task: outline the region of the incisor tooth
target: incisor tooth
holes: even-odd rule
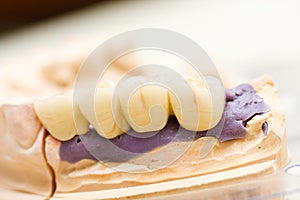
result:
[[[104,81],[106,82],[101,82],[99,86],[96,91],[94,98],[95,98],[95,103],[94,107],[95,109],[95,113],[90,113],[90,111],[84,113],[84,115],[89,121],[100,135],[106,138],[113,138],[117,136],[122,134],[130,129],[130,127],[121,111],[120,104],[118,100],[119,99],[113,100],[115,88],[113,82]],[[96,115],[96,121],[89,116]]]
[[[123,112],[128,122],[133,129],[138,132],[145,132],[161,130],[166,124],[169,116],[169,109],[168,94],[167,89],[159,85],[143,84],[146,78],[142,77],[134,77],[126,81],[127,85],[123,86],[119,93],[121,106]]]
[[[68,140],[72,138],[76,135],[85,134],[89,129],[89,124],[87,120],[83,116],[80,111],[78,106],[73,104],[73,95],[58,95],[45,99],[36,101],[34,104],[35,111],[42,124],[45,126],[52,136],[62,141]]]
[[[189,130],[196,131],[200,131],[209,129],[215,126],[220,120],[222,116],[223,111],[225,102],[223,88],[220,88],[221,84],[216,78],[210,77],[206,77],[206,83],[200,78],[196,79],[189,77],[184,77],[189,84],[193,92],[193,105],[184,105],[188,107],[187,108],[184,113],[188,113],[183,120],[182,115],[182,107],[181,103],[185,103],[188,102],[184,99],[178,100],[174,94],[169,92],[170,102],[173,112],[181,126]],[[217,98],[217,100],[213,100],[212,98]],[[190,98],[189,96],[185,98]]]

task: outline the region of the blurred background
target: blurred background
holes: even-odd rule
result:
[[[95,3],[100,2],[103,4],[108,1],[100,0],[73,0],[68,2],[64,2],[59,0],[46,0],[42,1],[36,0],[28,0],[24,1],[20,0],[2,0],[0,8],[0,34],[14,30],[31,24],[63,13],[69,12],[73,10],[79,9]]]
[[[5,0],[0,2],[0,66],[27,66],[31,59],[43,52],[54,52],[63,47],[63,44],[75,42],[82,44],[88,44],[95,47],[110,36],[133,29],[149,27],[169,29],[186,35],[201,45],[223,70],[235,82],[243,81],[257,77],[263,74],[268,74],[272,75],[279,90],[279,94],[287,115],[287,132],[290,149],[296,148],[297,144],[300,140],[300,129],[298,125],[300,106],[300,90],[299,86],[300,60],[300,2],[296,0],[254,0],[250,1],[232,0],[225,1],[209,0],[174,1],[170,0],[152,1],[101,1],[91,0],[87,1],[79,0],[66,1],[50,0],[43,1],[33,0],[24,1],[18,0],[9,1]]]

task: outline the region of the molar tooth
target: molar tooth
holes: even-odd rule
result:
[[[118,94],[120,97],[120,101],[122,110],[128,122],[133,129],[138,132],[145,132],[161,130],[167,123],[168,118],[170,113],[169,108],[168,94],[167,89],[162,86],[158,85],[154,85],[154,83],[147,83],[147,78],[142,76],[138,76],[127,79],[120,87]]]
[[[87,120],[83,116],[79,109],[78,105],[73,104],[73,95],[66,94],[64,95],[58,95],[41,100],[37,100],[34,104],[34,108],[37,115],[41,122],[50,133],[54,137],[62,141],[68,140],[72,138],[76,135],[85,134],[89,129],[89,124]]]
[[[193,97],[184,96],[187,98],[192,98],[193,100],[191,104],[185,105],[186,107],[185,113],[190,113],[187,115],[185,115],[185,119],[182,119],[182,107],[181,103],[185,103],[190,102],[185,99],[178,100],[173,93],[169,93],[171,105],[172,105],[173,112],[181,126],[189,130],[196,131],[200,131],[209,129],[215,126],[221,119],[225,103],[224,95],[224,91],[220,83],[216,78],[210,77],[206,77],[206,83],[200,78],[196,79],[191,77],[184,77],[189,84],[193,92]],[[216,97],[218,99],[212,99]]]
[[[88,131],[89,123],[91,123],[98,133],[105,138],[113,138],[122,134],[132,128],[138,132],[160,131],[167,123],[170,114],[174,114],[182,127],[190,130],[197,131],[206,130],[215,126],[221,118],[223,112],[225,101],[222,100],[224,93],[220,94],[218,88],[220,84],[216,78],[210,77],[206,78],[206,83],[201,79],[197,79],[186,77],[185,78],[190,87],[192,92],[185,91],[176,80],[172,81],[176,88],[177,92],[181,92],[179,102],[176,97],[177,95],[170,92],[169,89],[155,83],[147,82],[147,78],[142,76],[135,76],[126,80],[116,88],[112,82],[101,82],[96,90],[94,97],[94,110],[84,106],[79,108],[79,104],[73,104],[72,94],[59,95],[42,100],[36,101],[34,105],[35,110],[40,120],[52,136],[62,141],[70,139],[76,135],[82,134]],[[210,98],[212,93],[214,98],[218,98],[217,103]],[[185,118],[182,118],[182,108],[184,108]],[[82,99],[84,104],[86,100]]]
[[[96,121],[92,120],[89,116],[92,114],[86,113],[86,117],[94,127],[98,133],[102,136],[106,138],[113,138],[124,133],[130,129],[130,127],[125,118],[121,110],[119,100],[117,99],[113,99],[114,97],[117,98],[117,96],[114,96],[115,88],[114,83],[107,81],[105,81],[100,83],[100,84],[96,91],[95,98],[95,107]]]

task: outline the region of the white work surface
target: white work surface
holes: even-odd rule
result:
[[[105,38],[122,32],[139,28],[161,28],[173,30],[188,36],[199,44],[211,55],[216,58],[226,72],[239,81],[244,81],[265,74],[272,75],[278,89],[281,100],[287,116],[287,125],[288,147],[291,151],[299,145],[300,137],[299,115],[300,107],[300,2],[287,0],[274,1],[242,1],[238,0],[220,1],[197,1],[128,1],[108,3],[103,5],[100,4],[83,10],[74,12],[61,17],[42,22],[21,30],[0,36],[0,66],[27,66],[28,59],[38,52],[54,50],[70,39],[88,40],[92,38]],[[294,155],[293,161],[299,161],[299,157]],[[95,45],[99,44],[99,40]]]

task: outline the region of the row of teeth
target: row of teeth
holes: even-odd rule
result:
[[[67,94],[57,95],[46,99],[35,101],[34,106],[35,110],[40,120],[52,136],[61,141],[65,141],[70,139],[77,135],[86,133],[89,129],[90,124],[94,127],[98,134],[106,138],[113,138],[124,133],[132,128],[137,132],[145,132],[161,130],[165,126],[170,115],[175,115],[180,125],[188,130],[197,131],[206,130],[215,126],[221,118],[224,108],[224,93],[216,92],[221,84],[219,80],[213,77],[207,77],[205,82],[202,80],[189,77],[185,77],[186,82],[190,85],[192,96],[186,95],[186,91],[181,90],[181,95],[175,94],[164,87],[157,85],[145,85],[141,82],[141,87],[131,93],[126,91],[128,87],[122,87],[122,92],[114,94],[116,86],[111,82],[101,82],[95,93],[95,100],[94,111],[78,104],[73,104],[73,94]],[[178,100],[178,96],[185,97]]]

